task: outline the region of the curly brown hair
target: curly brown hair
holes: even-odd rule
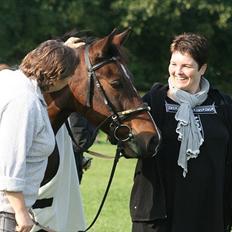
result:
[[[36,79],[40,88],[44,91],[49,89],[50,86],[54,85],[54,82],[58,80],[63,79],[74,74],[76,67],[79,62],[79,59],[74,49],[64,45],[63,43],[56,40],[49,40],[40,44],[38,47],[27,54],[22,61],[19,67],[27,77],[32,79]]]

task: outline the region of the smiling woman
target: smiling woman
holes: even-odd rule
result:
[[[173,52],[171,58],[169,67],[170,79],[178,89],[180,89],[184,90],[193,94],[199,91],[200,89],[200,84],[201,78],[205,72],[206,70],[207,65],[205,64],[200,67],[199,66],[197,62],[192,57],[192,56],[187,53],[183,53],[176,51],[177,52]]]
[[[232,119],[232,105],[221,105],[224,97],[219,91],[211,88],[208,80],[203,77],[207,67],[207,60],[208,48],[207,41],[203,36],[189,33],[184,33],[174,38],[170,47],[171,55],[169,70],[170,77],[166,86],[159,84],[154,85],[150,91],[144,95],[144,100],[151,108],[152,115],[162,134],[162,141],[160,149],[155,157],[146,159],[139,159],[136,167],[133,187],[131,197],[131,213],[133,224],[132,232],[203,232],[207,231],[214,232],[220,232],[231,231],[231,193],[230,183],[232,182],[230,174],[232,165],[227,163],[231,158],[228,148],[231,141],[232,127],[227,126],[224,119],[225,111],[230,123]]]
[[[172,81],[176,88],[184,90],[193,94],[200,90],[200,84],[201,78],[204,74],[206,70],[207,66],[206,61],[208,51],[207,42],[204,38],[197,38],[201,41],[199,45],[197,43],[198,41],[194,38],[189,38],[190,42],[183,42],[184,35],[179,37],[175,40],[174,40],[171,46],[171,58],[170,62],[169,67],[170,80]],[[190,48],[196,46],[196,49]],[[201,51],[199,53],[198,49]]]

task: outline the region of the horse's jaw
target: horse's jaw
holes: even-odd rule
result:
[[[149,133],[148,134],[141,136],[142,135],[138,135],[126,142],[122,145],[122,151],[123,155],[127,158],[150,158],[154,156],[158,151],[159,146],[161,141],[161,137],[154,136],[153,134]]]
[[[127,142],[127,146],[123,146],[122,151],[123,156],[127,158],[139,158],[141,155],[140,149],[139,148],[135,142],[133,141],[129,141],[131,142]]]

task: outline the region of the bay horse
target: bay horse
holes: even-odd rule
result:
[[[81,114],[98,129],[106,133],[113,144],[121,144],[123,155],[127,158],[140,158],[151,157],[156,154],[158,148],[161,140],[161,137],[158,129],[151,117],[148,106],[144,104],[132,82],[132,75],[128,69],[125,57],[123,51],[123,44],[130,32],[129,28],[121,33],[114,30],[108,35],[102,38],[98,39],[75,50],[77,57],[80,61],[73,76],[66,87],[58,92],[43,94],[48,106],[47,108],[50,119],[55,135],[73,111]],[[41,186],[46,186],[49,182],[57,173],[59,166],[59,152],[57,146],[54,151],[49,157],[47,168]],[[45,194],[44,198],[37,200],[34,209],[43,208],[47,207],[52,204],[53,198]],[[42,209],[41,214],[48,215],[47,221],[50,221],[50,211],[44,214]]]
[[[108,135],[111,142],[117,144],[118,140],[122,140],[123,153],[125,157],[152,157],[157,151],[161,137],[158,129],[151,117],[148,108],[143,102],[132,82],[132,76],[126,65],[125,58],[123,55],[123,44],[131,30],[129,29],[119,33],[114,29],[110,34],[91,43],[76,49],[76,53],[80,60],[79,64],[75,71],[74,75],[69,82],[68,86],[57,92],[43,94],[48,106],[47,110],[55,134],[72,112],[78,112],[84,116],[90,122]],[[42,184],[47,183],[55,174],[59,165],[59,161],[56,149],[49,158],[46,174]]]

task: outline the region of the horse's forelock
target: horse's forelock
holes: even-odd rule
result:
[[[95,43],[101,39],[93,35],[93,33],[91,30],[85,29],[87,30],[82,30],[72,29],[72,30],[65,33],[61,36],[54,38],[54,39],[65,42],[68,38],[72,37],[76,37],[80,38],[80,41],[82,41],[86,43],[87,45]],[[112,57],[114,56],[122,58],[127,64],[128,61],[128,53],[126,49],[124,47],[120,46],[121,47],[114,45],[112,42],[109,46],[109,48],[104,55],[107,57]]]
[[[54,39],[65,42],[68,38],[72,37],[76,37],[80,38],[80,40],[88,44],[93,42],[93,41],[97,38],[92,35],[94,33],[90,30],[82,30],[78,31],[77,29],[73,29],[73,30],[67,32],[60,36],[56,37],[54,37]]]

